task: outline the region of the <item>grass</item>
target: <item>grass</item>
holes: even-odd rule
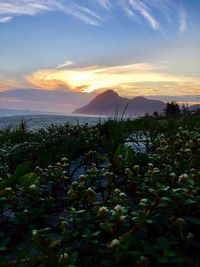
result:
[[[200,204],[200,122],[198,113],[184,116],[164,117],[148,116],[134,120],[110,120],[91,126],[86,124],[73,126],[68,124],[61,126],[52,126],[46,129],[40,129],[34,132],[29,131],[23,122],[18,128],[8,128],[0,131],[0,253],[1,260],[0,266],[124,266],[200,266],[199,250]],[[135,152],[133,146],[127,146],[127,140],[140,144],[141,139],[145,140],[146,152]]]

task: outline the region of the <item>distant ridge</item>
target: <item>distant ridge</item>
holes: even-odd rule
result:
[[[146,113],[151,114],[156,111],[159,113],[163,112],[165,108],[165,103],[159,100],[151,100],[144,97],[139,96],[132,99],[129,99],[124,97],[120,97],[115,91],[111,90],[108,90],[103,93],[102,93],[97,96],[88,104],[84,106],[73,111],[73,113],[77,114],[104,115],[121,115],[125,110],[125,115],[143,115]]]
[[[190,112],[191,111],[195,111],[200,110],[200,104],[195,104],[189,107]]]
[[[0,117],[4,117],[17,116],[36,115],[59,115],[60,113],[51,112],[45,111],[29,110],[25,109],[12,109],[4,108],[0,108]]]

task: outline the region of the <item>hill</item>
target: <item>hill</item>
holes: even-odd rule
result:
[[[136,97],[131,99],[123,97],[120,97],[117,93],[112,90],[107,90],[106,92],[102,93],[97,96],[88,104],[84,106],[73,111],[73,113],[79,114],[102,115],[113,115],[117,114],[119,115],[123,113],[125,110],[125,115],[143,115],[147,113],[151,114],[156,111],[159,113],[163,112],[165,108],[165,103],[161,101],[157,100],[152,100],[142,97]]]
[[[191,106],[190,106],[189,110],[191,111],[195,111],[200,110],[200,104],[196,104]]]

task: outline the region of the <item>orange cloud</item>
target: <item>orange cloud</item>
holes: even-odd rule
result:
[[[0,78],[0,92],[6,90],[16,88],[21,88],[19,87],[23,88],[25,86],[21,84],[16,82],[17,81],[9,80],[1,80]]]
[[[31,74],[26,77],[27,81],[33,85],[44,89],[48,89],[66,88],[75,91],[86,92],[101,91],[107,89],[114,89],[122,95],[159,95],[157,94],[164,95],[200,94],[200,80],[190,77],[171,74],[164,71],[163,66],[144,63],[139,64],[131,64],[127,65],[106,67],[95,66],[79,68],[57,69],[48,69],[40,70]]]

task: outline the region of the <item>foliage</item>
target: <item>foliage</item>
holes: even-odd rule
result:
[[[41,129],[35,132],[25,131],[23,138],[15,139],[16,131],[5,129],[0,132],[1,143],[0,148],[0,250],[1,266],[122,266],[200,266],[199,254],[200,200],[200,122],[198,114],[185,116],[171,117],[150,116],[134,120],[113,120],[93,126],[85,125],[81,126],[77,125],[52,126],[47,129]],[[135,150],[134,144],[144,144],[147,152]]]
[[[170,101],[172,102],[167,102],[165,110],[165,113],[168,117],[168,115],[170,116],[175,115],[179,115],[181,111],[180,109],[180,105],[175,101]]]

